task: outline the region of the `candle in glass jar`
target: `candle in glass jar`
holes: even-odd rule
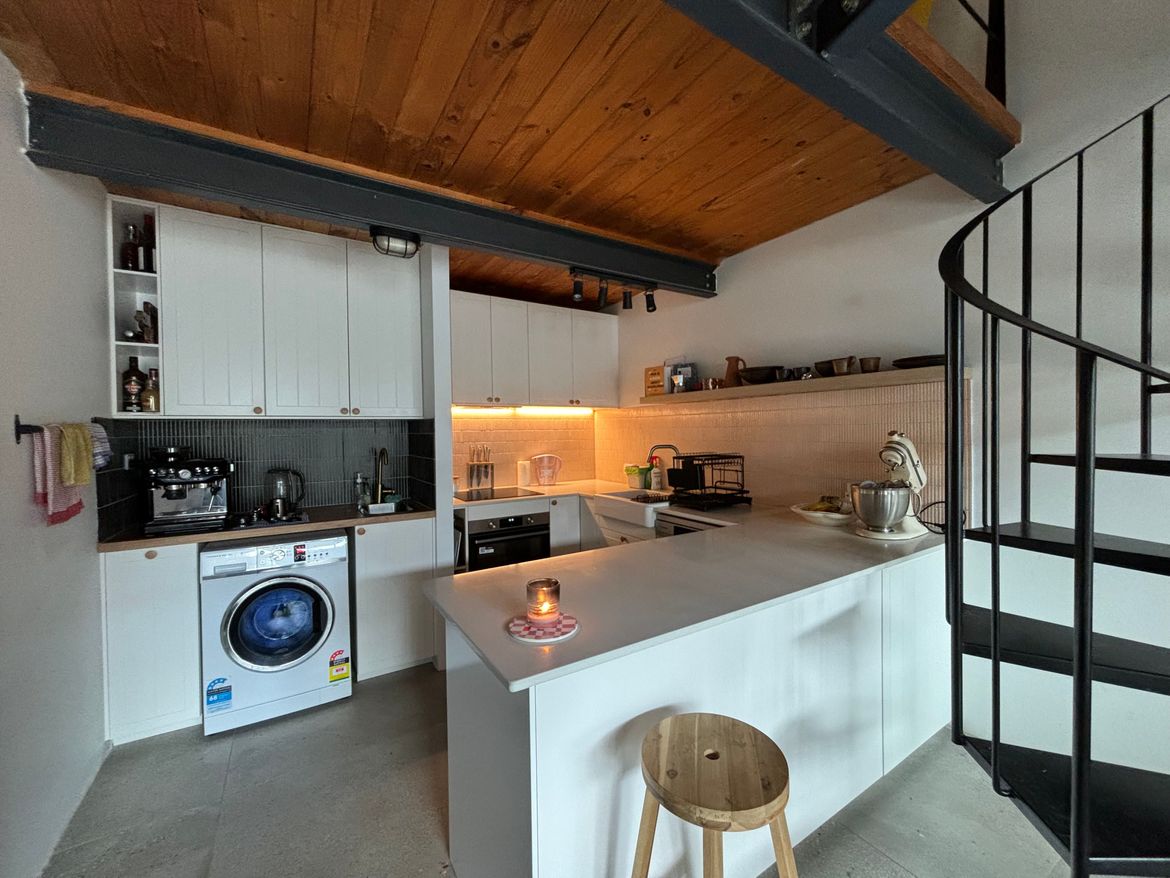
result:
[[[558,580],[550,578],[532,580],[527,583],[527,618],[530,623],[537,626],[551,626],[557,624],[562,616],[559,608],[560,594],[560,584]]]

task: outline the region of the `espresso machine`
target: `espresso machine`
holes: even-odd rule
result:
[[[185,447],[151,448],[151,458],[146,470],[146,523],[144,529],[147,534],[199,533],[224,529],[228,512],[228,480],[234,466],[225,459],[194,459],[190,457],[190,449]]]

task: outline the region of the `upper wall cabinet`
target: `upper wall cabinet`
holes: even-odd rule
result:
[[[529,367],[527,307],[525,303],[485,296],[451,291],[452,398],[454,402],[468,404],[525,404],[529,402]]]
[[[577,311],[572,311],[574,404],[598,407],[618,405],[619,393],[619,354],[617,316]]]
[[[268,414],[279,416],[323,416],[350,415],[349,352],[347,293],[346,242],[338,238],[266,225],[263,230],[265,382]]]
[[[604,407],[618,406],[618,329],[616,316],[519,302],[452,290],[452,385],[454,402],[475,405],[491,404],[582,405]]]
[[[163,340],[162,396],[167,416],[225,416],[262,414],[265,402],[263,297],[261,231],[257,224],[177,208],[161,207],[159,213],[161,236],[166,245],[160,248],[160,273],[168,279],[165,300],[159,299]]]
[[[421,416],[423,411],[423,356],[421,334],[420,278],[418,261],[385,256],[374,250],[369,244],[349,241],[347,247],[350,397],[351,414],[362,416],[387,417]]]
[[[111,196],[110,330],[113,341],[112,409],[115,417],[220,417],[243,416],[304,417],[423,417],[423,364],[419,262],[380,255],[369,244]],[[158,369],[162,388],[160,409],[146,413],[129,409],[121,375],[132,365],[132,357],[143,374]],[[132,237],[150,244],[132,248]],[[132,261],[147,268],[121,268]],[[155,219],[160,233],[155,248]]]

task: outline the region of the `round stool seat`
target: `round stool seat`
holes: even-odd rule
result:
[[[674,715],[663,720],[647,733],[642,743],[642,771],[648,790],[663,807],[683,820],[708,829],[723,831],[752,830],[766,825],[783,812],[789,798],[789,774],[787,762],[780,748],[767,736],[752,726],[727,716],[704,713]]]

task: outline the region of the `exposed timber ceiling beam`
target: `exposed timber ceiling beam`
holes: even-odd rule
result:
[[[1008,195],[1003,185],[1000,160],[1015,144],[978,114],[964,98],[944,84],[883,30],[909,4],[909,0],[877,0],[847,4],[854,10],[838,28],[827,27],[824,7],[845,5],[840,0],[771,2],[764,0],[666,0],[702,26],[970,194],[988,203]]]
[[[533,261],[571,265],[597,273],[703,297],[715,296],[714,265],[528,216],[341,170],[300,158],[197,133],[36,92],[28,93],[29,158],[38,165],[95,176],[103,180],[155,188],[359,228],[380,225],[416,232],[424,241],[498,253]]]

